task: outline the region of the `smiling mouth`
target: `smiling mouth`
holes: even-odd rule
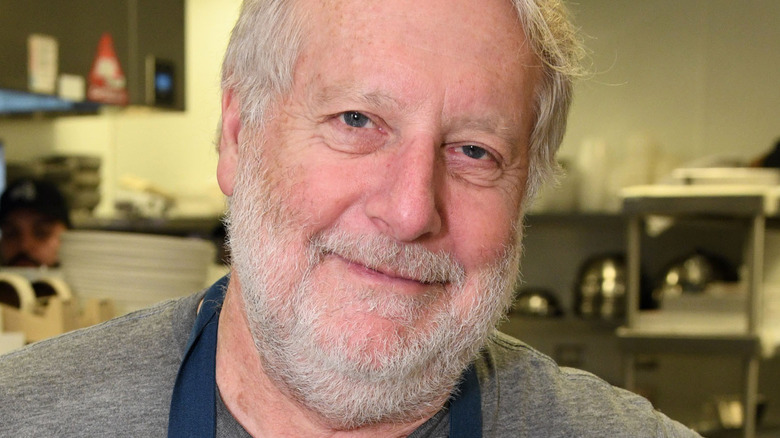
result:
[[[426,286],[439,285],[444,285],[448,283],[444,281],[430,281],[418,276],[411,275],[403,272],[399,269],[394,269],[388,266],[371,266],[362,262],[349,259],[341,255],[332,252],[325,255],[328,256],[334,256],[355,269],[366,273],[370,275],[388,278],[392,280],[413,283]]]
[[[389,277],[396,279],[418,283],[425,285],[431,285],[444,284],[443,282],[439,282],[427,281],[423,279],[413,278],[391,270],[386,268],[373,268],[368,266],[364,266],[364,268],[372,272]]]
[[[449,254],[443,251],[433,252],[418,244],[401,244],[386,236],[353,235],[342,231],[332,230],[314,236],[310,242],[313,255],[321,261],[332,256],[344,263],[353,270],[381,281],[408,282],[428,287],[437,285],[460,284],[465,280],[465,269]]]

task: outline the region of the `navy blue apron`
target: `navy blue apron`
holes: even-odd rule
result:
[[[219,311],[222,305],[229,277],[223,277],[207,291],[190,335],[183,360],[180,366],[173,391],[169,416],[168,438],[216,437],[216,378],[215,373],[217,334]],[[450,402],[450,438],[480,438],[482,433],[481,404],[479,385],[474,367],[470,366],[466,371],[459,387],[459,396]]]

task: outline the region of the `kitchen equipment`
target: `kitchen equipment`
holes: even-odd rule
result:
[[[69,301],[73,299],[72,291],[65,281],[61,278],[52,276],[38,278],[30,283],[36,296],[37,301],[42,305],[47,305],[49,301],[52,297],[57,297],[63,301]]]
[[[678,296],[684,293],[701,293],[714,282],[738,282],[738,275],[735,268],[730,265],[726,260],[719,256],[699,249],[692,252],[670,262],[663,271],[654,294],[657,300],[661,301],[666,297]]]
[[[24,277],[18,274],[4,272],[0,272],[0,303],[16,308],[24,312],[33,312],[37,304],[35,293],[29,281]]]
[[[175,205],[176,197],[166,190],[157,186],[148,180],[131,175],[124,175],[120,181],[120,188],[117,192],[115,198],[115,206],[119,214],[129,218],[158,218],[166,216],[170,210]]]
[[[580,268],[575,287],[575,307],[577,314],[583,317],[609,320],[620,319],[625,314],[626,274],[625,259],[623,255],[599,255],[586,260]]]
[[[37,304],[37,310],[46,305],[51,297],[57,297],[62,300],[67,302],[73,299],[72,291],[64,279],[64,276],[61,270],[57,268],[39,267],[3,267],[0,271],[0,280],[11,276],[25,282],[24,288],[31,287],[33,292],[34,299]]]
[[[514,302],[511,313],[517,315],[543,317],[556,317],[564,315],[556,297],[550,290],[538,288],[527,288],[521,290],[517,295]]]
[[[717,428],[711,432],[718,430],[723,431],[741,429],[744,425],[744,406],[741,394],[725,394],[712,396],[705,406],[705,412],[710,416],[714,416],[714,419],[708,419],[708,422],[717,424]],[[756,425],[760,425],[767,408],[768,400],[764,394],[758,394],[757,398],[756,413]]]
[[[90,213],[100,202],[100,188],[101,178],[100,174],[101,158],[96,156],[86,155],[53,155],[41,158],[39,162],[41,177],[56,184],[65,197],[71,211]]]

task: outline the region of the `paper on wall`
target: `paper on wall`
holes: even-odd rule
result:
[[[55,38],[47,35],[37,34],[31,34],[28,38],[28,86],[30,91],[37,93],[52,94],[55,92],[58,69],[58,43]]]

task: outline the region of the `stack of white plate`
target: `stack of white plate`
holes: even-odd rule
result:
[[[148,306],[167,299],[187,295],[203,288],[207,279],[210,264],[215,255],[214,245],[209,241],[199,239],[132,233],[97,231],[70,231],[63,234],[60,255],[66,280],[77,295],[83,298],[108,298],[113,300],[118,313],[124,313]]]

